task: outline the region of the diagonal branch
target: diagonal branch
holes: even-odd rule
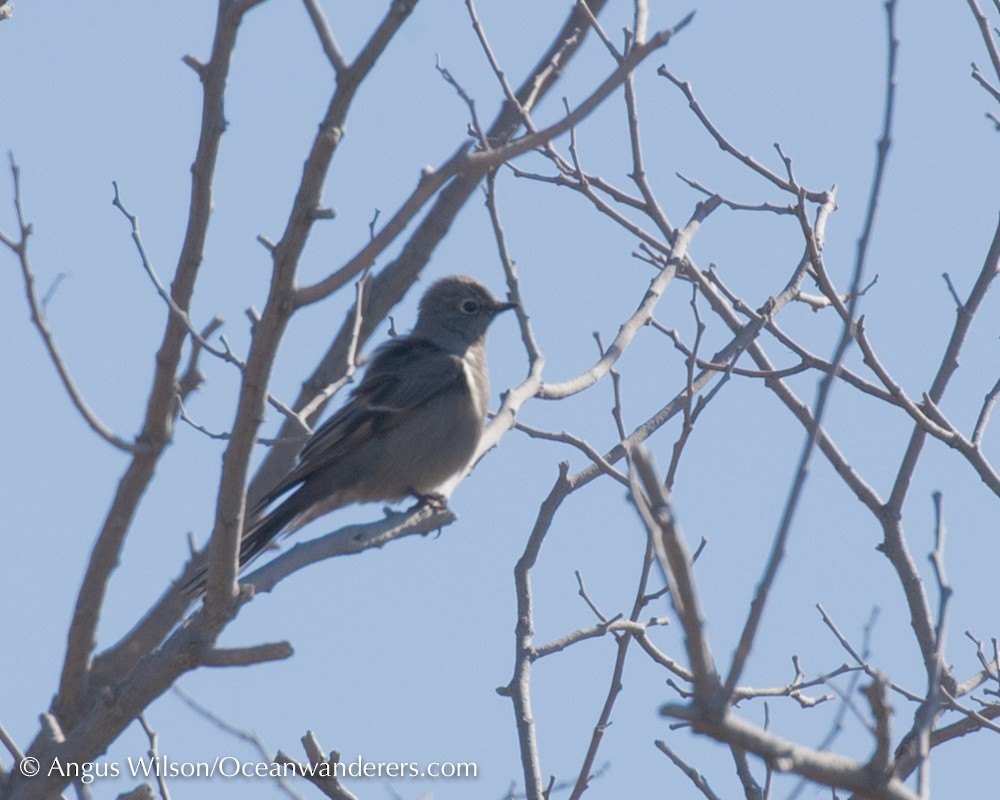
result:
[[[651,320],[653,311],[661,296],[675,276],[679,265],[684,263],[691,241],[704,221],[722,203],[716,196],[708,200],[699,202],[688,224],[676,232],[669,262],[652,281],[636,311],[621,326],[618,334],[595,365],[576,378],[556,384],[544,384],[540,389],[537,396],[543,399],[560,399],[582,391],[595,383],[612,368],[639,330]]]
[[[88,684],[91,655],[96,639],[96,627],[110,575],[119,562],[121,549],[139,503],[153,477],[161,454],[170,440],[177,408],[174,398],[179,364],[188,329],[176,315],[168,315],[161,344],[155,359],[156,367],[139,440],[146,447],[134,455],[120,482],[90,558],[74,610],[58,692],[52,709],[68,728],[83,711]],[[204,250],[212,202],[212,182],[225,124],[223,98],[231,60],[242,15],[252,4],[220,3],[210,63],[199,66],[198,74],[203,86],[203,104],[199,143],[192,168],[191,199],[186,230],[171,288],[172,301],[181,309],[189,308]]]
[[[135,454],[147,448],[140,442],[130,442],[117,435],[97,417],[73,379],[58,347],[48,323],[44,308],[44,300],[40,301],[35,290],[35,280],[27,252],[27,241],[32,232],[31,224],[26,222],[23,211],[20,184],[20,170],[11,153],[9,159],[14,188],[14,202],[19,228],[19,236],[16,240],[0,232],[0,241],[10,249],[18,258],[25,286],[25,291],[32,321],[39,333],[62,383],[73,404],[91,429],[107,442],[123,452]]]

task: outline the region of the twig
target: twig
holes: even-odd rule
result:
[[[222,718],[198,701],[178,685],[174,685],[171,690],[178,698],[194,712],[208,721],[222,731],[234,737],[251,745],[264,761],[269,762],[278,760],[258,735],[252,732],[233,725]],[[301,795],[292,788],[285,779],[279,776],[275,776],[276,783],[283,792],[293,800],[302,800]]]
[[[559,399],[582,391],[595,383],[609,371],[640,329],[647,324],[658,301],[676,273],[677,266],[686,259],[689,244],[703,222],[720,204],[717,198],[699,202],[686,227],[677,231],[671,253],[671,265],[655,276],[635,312],[622,324],[616,337],[596,364],[576,378],[556,384],[544,384],[537,396],[544,399]]]
[[[683,408],[683,420],[681,432],[674,445],[664,484],[668,491],[673,487],[681,456],[693,430],[695,421],[704,407],[704,402],[700,402],[697,408],[693,410],[695,368],[702,339],[706,326],[701,317],[697,301],[698,295],[698,285],[692,285],[692,295],[690,303],[695,323],[695,340],[689,356],[686,360],[686,401]],[[729,376],[728,370],[722,380],[727,380]],[[712,390],[717,390],[722,384],[718,383]]]
[[[721,800],[718,795],[714,793],[703,774],[699,772],[685,762],[661,740],[655,740],[654,745],[670,759],[708,800]]]
[[[391,242],[428,201],[451,179],[460,174],[475,176],[475,184],[489,171],[518,156],[535,149],[568,131],[587,117],[606,100],[636,66],[652,53],[666,45],[690,20],[690,15],[672,28],[660,31],[647,42],[633,49],[610,75],[568,114],[544,129],[530,132],[503,145],[470,153],[464,144],[438,169],[428,168],[422,171],[417,187],[371,242],[339,270],[313,285],[299,288],[295,293],[294,304],[297,308],[323,299],[336,290],[361,269],[371,265],[373,257]],[[494,138],[487,131],[486,136],[491,142]],[[527,108],[534,104],[522,103]]]
[[[917,785],[921,800],[930,800],[930,733],[936,719],[940,713],[940,701],[942,690],[941,677],[945,669],[944,657],[944,645],[946,638],[947,609],[952,592],[945,570],[944,556],[946,533],[942,509],[942,494],[934,491],[933,498],[935,513],[935,546],[929,558],[933,567],[939,590],[938,618],[935,633],[935,668],[929,672],[927,695],[915,717],[912,735],[917,739],[917,766],[918,772]]]
[[[560,652],[579,642],[604,636],[609,633],[613,634],[627,633],[638,639],[639,636],[644,635],[649,628],[668,624],[668,620],[664,618],[652,618],[644,623],[637,622],[624,618],[619,614],[598,624],[575,630],[546,644],[534,648],[533,660],[537,660],[555,653]]]
[[[508,288],[508,299],[514,303],[522,342],[529,362],[528,375],[521,383],[503,395],[501,407],[484,432],[471,463],[474,465],[483,454],[496,445],[504,431],[514,426],[517,412],[524,403],[535,396],[542,382],[542,373],[545,363],[545,359],[531,327],[527,309],[520,291],[520,283],[516,265],[509,252],[496,200],[496,171],[487,174],[486,187],[486,204],[497,245],[498,254],[504,271]]]
[[[574,574],[577,580],[578,586],[578,594],[584,601],[593,613],[601,623],[606,625],[611,621],[597,606],[590,597],[585,587],[583,579],[579,570],[574,570]]]
[[[675,522],[669,502],[653,466],[651,458],[644,448],[640,447],[633,452],[632,461],[634,466],[632,493],[635,504],[648,530],[657,560],[670,588],[670,598],[683,627],[685,645],[694,678],[694,692],[696,701],[709,716],[722,712],[721,704],[729,701],[718,694],[719,678],[704,629],[704,619],[691,565],[691,560],[687,545]]]
[[[114,194],[112,205],[117,208],[128,221],[131,228],[131,235],[144,269],[154,286],[157,292],[167,305],[172,314],[176,315],[187,329],[190,336],[201,348],[222,360],[242,367],[242,363],[236,358],[228,348],[223,349],[215,348],[204,339],[194,325],[187,310],[183,308],[175,301],[170,292],[160,279],[146,251],[139,227],[138,217],[130,212],[124,205],[121,199],[118,183],[112,180]]]
[[[208,667],[246,666],[290,658],[294,653],[292,646],[288,642],[283,641],[242,648],[222,648],[215,646],[208,648],[198,654],[199,663]]]
[[[138,720],[149,741],[149,747],[147,752],[150,759],[155,762],[158,760],[158,733],[152,729],[147,722],[144,715],[140,713]],[[155,770],[158,787],[162,800],[170,800],[171,796],[166,781],[166,776],[162,770]]]
[[[513,428],[533,438],[562,443],[572,446],[581,452],[596,466],[604,473],[626,487],[629,480],[605,460],[603,456],[584,440],[577,437],[565,431],[555,432],[544,431],[521,422],[516,422]]]
[[[647,588],[654,557],[654,543],[647,539],[638,582],[628,620],[630,624],[617,639],[617,652],[605,700],[593,729],[589,745],[580,768],[574,788],[570,796],[571,800],[578,800],[586,791],[594,777],[593,769],[605,732],[610,724],[614,707],[623,687],[622,681],[628,650],[633,639],[647,643],[646,630],[650,624],[661,620],[650,620],[645,626],[638,624],[638,619],[646,603]],[[576,572],[581,594],[595,612],[601,616],[587,595],[579,572]],[[620,426],[620,397],[616,391],[616,416]],[[613,621],[609,621],[613,629]]]
[[[44,304],[37,296],[34,277],[27,251],[28,239],[33,232],[31,224],[26,221],[23,209],[20,182],[20,169],[11,153],[9,159],[14,189],[14,202],[19,232],[16,240],[0,232],[0,241],[16,254],[20,265],[32,322],[37,330],[61,381],[71,401],[91,429],[107,442],[121,451],[132,454],[149,452],[149,447],[143,442],[131,442],[115,434],[106,424],[102,422],[88,404],[82,392],[73,379],[56,343],[45,313]]]
[[[988,661],[984,653],[983,642],[972,635],[967,629],[964,635],[977,645],[977,656],[983,668],[982,670],[956,687],[955,696],[959,697],[969,693],[987,681],[991,680],[1000,684],[1000,644],[996,638],[993,639],[993,661]]]
[[[370,283],[370,272],[366,270],[355,284],[356,293],[352,327],[346,355],[346,364],[343,374],[335,381],[325,387],[300,409],[297,416],[301,419],[308,419],[322,408],[324,404],[342,388],[353,380],[358,364],[357,352],[361,338],[361,333],[366,301],[366,291]]]
[[[852,657],[855,661],[873,679],[879,672],[870,666],[865,657],[859,654],[853,646],[841,632],[832,618],[821,604],[817,603],[816,607],[819,611],[824,622],[838,640],[841,645]],[[910,691],[895,683],[890,683],[889,686],[897,693],[909,700],[919,702],[923,700],[922,696]]]
[[[753,204],[736,202],[720,196],[723,204],[732,210],[739,211],[767,212],[779,215],[794,215],[795,211],[793,206],[779,206],[768,203]],[[707,196],[714,196],[718,193],[708,189],[697,181],[689,178],[680,173],[675,173],[679,179],[695,190]]]
[[[336,767],[340,762],[340,753],[334,750],[328,758],[312,731],[308,731],[301,740],[312,768],[306,768],[280,750],[275,756],[275,762],[293,766],[296,772],[306,778],[326,796],[334,800],[357,800],[356,796],[341,785],[337,775]]]
[[[139,229],[138,217],[127,210],[121,200],[117,181],[112,181],[114,192],[113,205],[120,210],[129,222],[131,227],[131,235],[140,257],[143,267],[157,291],[170,310],[184,326],[198,350],[203,350],[225,362],[234,365],[242,373],[246,373],[246,362],[235,355],[224,336],[219,337],[224,347],[218,348],[211,345],[194,326],[187,311],[176,302],[159,277],[148,256]],[[311,433],[309,427],[300,416],[281,401],[267,393],[266,401],[282,414],[298,423],[305,434]],[[212,332],[219,326],[210,324],[205,330]],[[212,438],[229,438],[225,435]]]
[[[1000,379],[998,379],[991,390],[987,393],[975,425],[971,439],[971,443],[974,447],[980,448],[985,431],[1000,393]]]
[[[533,600],[530,577],[555,514],[562,502],[573,491],[573,484],[568,478],[568,465],[564,462],[560,465],[558,478],[541,506],[523,552],[514,569],[517,616],[515,631],[515,662],[513,675],[508,685],[499,691],[512,700],[526,796],[532,800],[543,797],[542,775],[537,744],[537,735],[531,701],[531,669],[533,648]]]
[[[201,385],[205,378],[199,367],[199,360],[202,349],[198,339],[192,339],[191,349],[188,360],[188,364],[183,375],[179,379],[177,385],[177,394],[183,399],[187,397]],[[214,333],[223,323],[222,317],[215,316],[202,329],[199,335],[202,340],[206,339]]]
[[[616,63],[621,63],[623,56],[615,47],[585,0],[576,0],[576,7],[586,18],[588,23],[609,52]]]
[[[471,129],[480,146],[484,151],[490,149],[489,143],[480,124],[475,107],[475,102],[460,83],[456,80],[449,70],[443,66],[438,55],[435,61],[435,67],[441,76],[456,92],[468,107],[471,120]]]
[[[736,772],[742,786],[744,798],[762,798],[766,796],[750,770],[749,761],[746,750],[737,746],[730,744],[730,751],[734,761]],[[765,731],[767,726],[765,722]]]
[[[935,636],[933,622],[919,576],[899,525],[895,522],[903,505],[927,435],[926,427],[915,425],[897,473],[883,517],[885,540],[881,548],[900,576],[911,612],[911,623],[915,630],[928,674],[934,669]],[[959,364],[959,355],[975,315],[990,286],[996,277],[1000,263],[1000,223],[998,223],[981,271],[965,302],[961,304],[946,348],[927,396],[932,403],[939,405],[950,380]],[[969,453],[974,455],[970,445]]]
[[[537,130],[531,119],[530,114],[510,85],[490,45],[480,20],[473,0],[466,0],[466,5],[473,28],[490,65],[500,85],[509,108],[515,109],[526,130],[533,132]]]
[[[694,94],[691,84],[676,77],[664,64],[658,68],[657,73],[671,82],[683,93],[688,102],[689,106],[706,130],[723,150],[779,188],[794,195],[798,194],[797,187],[762,165],[753,157],[744,153],[732,144],[728,140],[711,121],[700,105]],[[813,202],[824,202],[823,193],[805,192],[804,197]]]
[[[1000,50],[990,29],[989,21],[978,5],[977,0],[967,0],[970,8],[976,20],[981,36],[986,47],[996,76],[1000,80]]]
[[[6,748],[16,762],[22,761],[25,756],[23,752],[19,747],[16,742],[3,725],[0,723],[0,741]]]
[[[326,16],[317,0],[303,0],[314,28],[320,40],[323,50],[338,76],[342,75],[348,70],[348,65],[335,39]]]

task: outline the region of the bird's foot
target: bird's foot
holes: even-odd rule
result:
[[[447,508],[447,498],[442,494],[434,492],[432,493],[422,493],[414,492],[413,495],[417,501],[416,508],[427,506],[436,511],[445,511]]]

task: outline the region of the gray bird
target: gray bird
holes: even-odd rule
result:
[[[354,389],[348,402],[313,433],[301,450],[295,468],[249,512],[240,548],[240,566],[244,566],[281,534],[290,533],[323,514],[355,502],[398,501],[410,495],[422,500],[436,497],[433,492],[470,462],[480,438],[490,396],[485,348],[486,330],[496,315],[517,305],[496,300],[485,286],[467,276],[452,276],[437,281],[426,291],[420,303],[417,323],[410,334],[390,340],[376,350],[359,385]],[[190,592],[204,589],[204,570],[185,586]],[[265,509],[287,494],[272,510]]]

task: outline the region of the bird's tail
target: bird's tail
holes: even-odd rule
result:
[[[240,546],[239,566],[241,570],[258,555],[288,527],[300,512],[293,495],[269,513],[250,517],[248,526],[244,528]],[[182,587],[184,594],[195,600],[204,593],[207,581],[208,568],[207,563],[202,563]]]
[[[241,569],[269,546],[291,524],[301,511],[299,504],[295,502],[295,496],[293,495],[271,512],[251,519],[250,525],[245,528],[241,542],[239,562]]]

